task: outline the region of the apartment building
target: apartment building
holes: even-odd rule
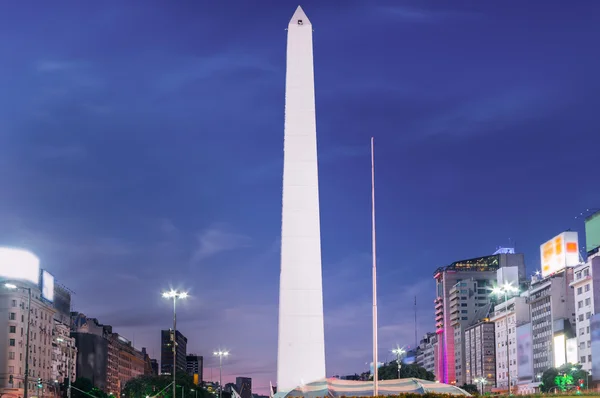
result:
[[[57,321],[55,316],[54,325],[52,347],[52,366],[51,379],[63,384],[70,377],[73,382],[76,377],[76,368],[77,348],[75,343],[75,339],[70,336],[70,327]]]
[[[436,356],[437,334],[431,332],[424,335],[420,341],[417,354],[416,363],[428,371],[435,374],[435,360]]]
[[[486,390],[495,386],[496,365],[495,352],[495,322],[483,321],[465,329],[465,380],[466,384],[478,384],[477,379],[485,378],[488,382],[484,387]]]

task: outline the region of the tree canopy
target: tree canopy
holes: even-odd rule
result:
[[[122,391],[123,398],[137,398],[158,395],[163,398],[172,398],[173,394],[172,386],[168,387],[172,381],[172,377],[168,375],[155,376],[153,375],[143,375],[129,380],[125,385]],[[177,386],[177,395],[181,398],[187,397],[192,398],[207,398],[212,395],[201,386],[195,385],[191,376],[184,372],[178,372],[176,376]]]
[[[435,381],[435,375],[417,364],[402,364],[400,371],[400,378],[414,378],[426,380],[431,381]],[[378,380],[389,380],[398,378],[398,366],[396,361],[392,361],[378,368]]]

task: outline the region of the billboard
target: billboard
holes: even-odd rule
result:
[[[533,380],[533,374],[534,376],[532,353],[532,330],[531,323],[528,323],[521,326],[517,327],[516,331],[517,337],[517,356],[518,381]]]
[[[562,270],[567,267],[574,267],[580,263],[578,240],[578,233],[573,231],[567,231],[558,235],[540,246],[542,278]]]
[[[33,254],[24,250],[12,248],[0,247],[0,279],[11,281],[20,281],[29,282],[39,286],[40,272],[39,259]]]
[[[586,250],[589,254],[594,251],[600,247],[600,210],[594,214],[587,218],[586,217],[585,223],[586,245]]]
[[[48,271],[44,270],[42,272],[42,297],[50,302],[54,302],[54,293],[55,289],[54,284],[54,277]]]
[[[553,343],[554,357],[554,368],[558,368],[562,366],[566,363],[566,340],[564,334],[554,335]]]
[[[566,359],[567,363],[571,364],[575,364],[579,363],[578,354],[578,347],[577,338],[575,337],[567,340],[566,341]]]

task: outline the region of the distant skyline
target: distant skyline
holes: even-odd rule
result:
[[[170,287],[188,290],[192,296],[178,307],[178,328],[188,339],[188,351],[205,356],[205,378],[218,366],[211,352],[222,347],[232,353],[223,366],[224,382],[234,382],[236,376],[253,377],[253,390],[263,394],[276,379],[277,326],[286,36],[285,27],[299,3],[280,1],[212,3],[187,0],[169,4],[157,1],[84,3],[69,0],[27,7],[18,1],[1,5],[0,24],[0,187],[0,245],[22,246],[34,252],[61,283],[74,290],[73,309],[95,318],[160,360],[160,330],[171,327],[171,303],[160,295]],[[568,228],[579,231],[583,247],[583,221],[574,218],[588,208],[600,208],[598,177],[600,61],[595,52],[600,34],[600,3],[595,1],[526,3],[466,1],[371,1],[319,2],[312,0],[301,4],[313,24],[319,157],[327,375],[367,371],[371,356],[370,137],[375,135],[379,282],[380,359],[392,360],[389,350],[397,344],[414,345],[413,300],[417,297],[419,336],[434,329],[434,269],[454,261],[489,254],[512,241],[524,255],[529,274],[539,268],[539,245]]]

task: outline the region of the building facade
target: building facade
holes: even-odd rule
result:
[[[42,299],[40,290],[33,285],[27,287],[31,289],[31,301],[30,308],[27,307],[29,293],[26,288],[8,289],[0,286],[0,307],[5,314],[0,322],[0,359],[0,394],[7,394],[22,398],[24,394],[25,356],[27,323],[29,310],[29,338],[29,396],[51,396],[55,394],[55,388],[52,377],[52,348],[53,318],[55,311],[51,304]],[[38,377],[42,382],[42,387],[38,388]]]
[[[76,377],[76,367],[77,349],[74,338],[70,336],[70,327],[62,323],[57,321],[55,316],[54,323],[52,350],[52,372],[51,379],[63,384],[70,378],[73,382]]]
[[[203,356],[193,354],[189,354],[186,358],[187,364],[187,372],[190,376],[194,377],[194,381],[198,384],[202,384],[203,380]]]
[[[465,383],[470,384],[477,385],[476,379],[485,378],[488,383],[482,388],[486,389],[495,387],[496,363],[495,338],[495,326],[493,322],[485,321],[465,329]]]
[[[512,249],[500,249],[493,255],[454,262],[448,266],[439,268],[433,273],[436,284],[435,314],[436,330],[438,336],[435,374],[438,381],[451,384],[460,384],[465,380],[462,338],[465,326],[470,326],[474,321],[478,321],[479,308],[489,304],[490,300],[488,288],[496,281],[498,269],[506,267],[517,267],[519,278],[525,279],[525,266],[523,254],[515,254]],[[470,281],[470,288],[463,288],[455,285],[463,281]],[[455,342],[455,336],[459,341],[458,348]]]
[[[173,370],[173,348],[172,329],[161,331],[161,374],[172,374]],[[176,365],[178,370],[186,372],[187,370],[187,339],[178,329],[176,332],[176,359],[177,363]]]
[[[592,262],[588,261],[574,268],[574,280],[570,283],[573,290],[576,315],[576,327],[575,327],[577,338],[578,361],[581,365],[583,369],[589,372],[592,370],[592,357],[591,344],[590,319],[594,314],[593,271]]]
[[[436,356],[437,334],[435,333],[428,333],[423,336],[420,342],[416,361],[418,365],[422,367],[428,371],[435,374],[435,360]]]
[[[533,354],[533,370],[535,375],[541,375],[547,368],[560,366],[566,362],[566,358],[556,358],[555,344],[566,344],[566,340],[575,337],[576,314],[573,293],[570,285],[573,280],[573,268],[566,268],[543,279],[533,280],[529,292],[529,299],[531,315]],[[566,347],[557,347],[561,353],[566,353]]]
[[[498,390],[508,390],[509,382],[510,377],[511,391],[519,382],[519,365],[518,361],[519,353],[517,349],[517,328],[530,322],[530,311],[527,297],[518,296],[513,298],[509,296],[508,300],[499,302],[495,305],[494,310],[490,320],[494,325],[495,339],[495,369],[496,367],[495,383]]]

